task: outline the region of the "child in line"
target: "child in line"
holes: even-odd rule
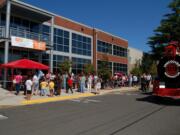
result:
[[[41,96],[45,96],[46,95],[46,91],[48,84],[43,77],[41,84],[40,82],[41,89],[40,94]]]
[[[50,97],[52,97],[54,92],[54,87],[55,85],[53,80],[50,80],[49,85]]]
[[[28,101],[29,100],[31,99],[32,90],[32,86],[33,84],[29,76],[28,77],[25,83],[26,87],[27,95],[28,96],[26,97]]]

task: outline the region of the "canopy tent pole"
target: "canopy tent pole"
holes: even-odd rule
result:
[[[14,84],[13,79],[14,81],[14,68],[11,68],[11,76],[12,74],[11,82],[12,80],[10,92],[12,92],[15,87]]]

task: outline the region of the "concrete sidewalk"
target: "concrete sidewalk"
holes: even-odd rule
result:
[[[24,95],[21,92],[17,97],[14,93],[16,92],[11,92],[4,89],[0,88],[0,107],[13,106],[25,105],[36,104],[51,102],[67,100],[75,99],[80,98],[87,97],[96,96],[95,94],[87,92],[83,93],[75,92],[72,94],[66,94],[63,90],[62,93],[60,96],[46,97],[48,96],[32,96],[32,99],[28,101],[26,100]],[[120,92],[137,91],[138,89],[139,88],[129,87],[120,87],[122,88],[113,89],[109,89],[101,90],[99,95],[102,95],[107,94],[113,92],[119,91]]]

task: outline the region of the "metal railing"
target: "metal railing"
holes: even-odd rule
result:
[[[39,41],[43,41],[46,42],[47,45],[50,45],[50,36],[48,35],[37,33],[28,31],[22,28],[14,28],[10,27],[10,37],[13,36],[15,36],[25,38]],[[3,38],[5,37],[5,27],[1,26],[0,27],[0,37]]]

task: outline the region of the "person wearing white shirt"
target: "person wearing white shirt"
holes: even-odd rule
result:
[[[88,91],[91,92],[92,86],[92,78],[93,80],[92,75],[89,74],[88,79],[87,85],[88,87]]]
[[[27,100],[30,100],[31,99],[32,89],[33,82],[31,80],[29,76],[25,83],[26,87],[27,95]]]
[[[37,95],[39,90],[39,79],[37,75],[36,74],[34,75],[32,81],[33,79],[32,83],[33,81],[32,91],[34,95]]]

